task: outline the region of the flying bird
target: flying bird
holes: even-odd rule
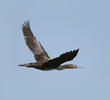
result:
[[[78,66],[73,64],[70,64],[60,65],[68,61],[73,60],[76,56],[79,50],[80,49],[78,49],[68,52],[62,54],[58,57],[51,59],[41,44],[35,36],[34,36],[30,27],[30,23],[29,21],[25,21],[22,26],[22,29],[25,40],[27,45],[32,52],[33,52],[35,60],[37,61],[35,62],[26,64],[22,64],[18,66],[24,66],[30,68],[34,68],[45,71],[56,69],[57,70],[69,69],[82,68]]]

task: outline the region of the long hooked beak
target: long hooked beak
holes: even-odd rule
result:
[[[83,68],[85,67],[79,66],[76,67],[79,68]]]

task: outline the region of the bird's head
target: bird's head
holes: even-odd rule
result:
[[[59,68],[59,70],[68,69],[73,69],[80,68],[84,68],[73,64],[64,64],[66,65],[59,66],[58,70]]]
[[[83,67],[72,64],[70,64],[71,68],[75,69],[76,68],[83,68]]]

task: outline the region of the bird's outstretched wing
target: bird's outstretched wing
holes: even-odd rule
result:
[[[49,60],[49,61],[44,63],[43,66],[51,66],[55,67],[60,65],[65,62],[69,61],[76,57],[77,53],[78,53],[79,49],[73,51],[67,52],[63,54],[58,57],[51,60]]]
[[[30,22],[29,21],[25,21],[23,25],[22,24],[22,29],[24,36],[24,37],[26,41],[26,43],[29,48],[33,53],[36,60],[39,61],[43,59],[50,59],[50,58],[41,44],[35,37],[32,32],[30,26]]]

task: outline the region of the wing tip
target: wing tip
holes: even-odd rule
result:
[[[30,24],[30,20],[27,20],[23,22],[22,25],[22,29],[24,36],[27,36],[25,37],[29,36],[33,36],[32,29],[31,31]]]
[[[31,27],[30,26],[30,20],[27,20],[23,22],[22,25],[22,29],[27,28]]]
[[[79,52],[79,48],[74,51]]]
[[[75,50],[73,50],[73,54],[75,58],[77,54],[78,54],[79,50],[79,49],[79,48]]]

